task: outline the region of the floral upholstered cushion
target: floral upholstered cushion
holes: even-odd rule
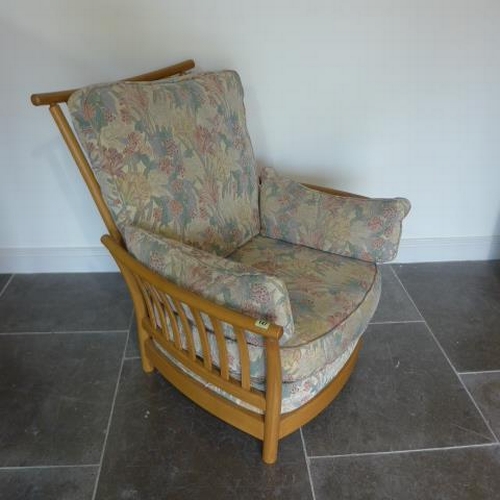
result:
[[[299,408],[308,402],[321,392],[337,375],[348,361],[361,339],[359,338],[350,343],[342,354],[332,362],[328,363],[312,374],[305,378],[295,381],[282,383],[282,401],[281,412],[286,413]],[[260,388],[257,384],[255,388]]]
[[[270,275],[277,276],[286,286],[289,295],[294,324],[294,335],[281,345],[282,379],[287,382],[300,380],[313,374],[327,364],[334,362],[348,347],[354,341],[361,337],[376,309],[381,291],[381,279],[376,264],[333,254],[298,245],[294,245],[283,241],[258,236],[232,254],[228,258]],[[251,350],[252,374],[255,380],[265,376],[265,366],[263,353]]]
[[[259,233],[258,185],[253,152],[246,126],[242,87],[238,74],[232,71],[221,71],[153,82],[122,82],[88,87],[77,91],[69,98],[68,105],[76,131],[85,150],[108,207],[121,231],[128,225],[138,226],[220,255],[226,255]]]
[[[271,168],[265,169],[261,180],[260,199],[261,234],[269,237],[307,246],[328,252],[373,262],[384,262],[394,259],[397,253],[401,232],[401,222],[410,210],[410,202],[404,198],[384,199],[367,199],[337,196],[313,190],[297,182],[277,175]]]
[[[139,228],[130,227],[124,231],[128,249],[135,257],[150,268],[174,282],[216,302],[259,318],[265,318],[285,327],[281,343],[282,376],[283,382],[295,382],[315,374],[324,366],[332,363],[344,353],[351,343],[359,339],[375,311],[380,294],[380,277],[374,264],[331,254],[259,236],[225,259],[175,241],[157,236]],[[260,337],[247,332],[251,378],[254,383],[265,381],[265,354]],[[237,379],[240,375],[239,348],[228,325],[224,325],[230,373]],[[211,357],[215,365],[219,364],[218,344],[209,322],[206,322]],[[191,323],[196,351],[201,356],[202,348],[196,326]],[[182,323],[177,321],[179,331],[183,331]]]
[[[148,267],[178,285],[201,295],[210,300],[251,316],[283,326],[283,335],[279,342],[286,342],[295,334],[288,292],[282,281],[274,276],[266,274],[258,270],[187,245],[181,242],[156,235],[140,228],[129,226],[125,228],[124,235],[128,251]],[[249,334],[247,338],[250,343],[260,345],[264,342],[261,336]],[[212,328],[207,318],[207,328]]]

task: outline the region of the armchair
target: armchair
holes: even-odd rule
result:
[[[32,96],[34,105],[47,105],[84,178],[108,230],[102,241],[114,258],[130,290],[136,314],[143,371],[157,370],[177,389],[213,415],[263,441],[263,459],[267,464],[277,461],[278,440],[305,424],[330,404],[348,380],[357,360],[364,331],[377,306],[381,284],[377,264],[395,257],[401,232],[401,222],[411,208],[407,199],[369,199],[326,188],[300,184],[267,169],[258,174],[246,126],[242,84],[234,71],[190,74],[194,61],[186,62],[120,82]],[[58,104],[67,102],[76,136]]]

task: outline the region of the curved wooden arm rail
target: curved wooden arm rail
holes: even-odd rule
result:
[[[263,441],[263,461],[270,464],[276,462],[279,439],[293,432],[320,413],[338,394],[348,379],[356,363],[361,343],[356,348],[348,361],[330,384],[306,404],[291,412],[281,415],[282,384],[279,339],[283,332],[280,326],[268,324],[263,329],[255,322],[260,318],[253,318],[217,304],[172,283],[147,268],[128,253],[120,233],[103,198],[100,187],[81,147],[59,104],[67,102],[76,89],[31,95],[31,102],[36,106],[47,105],[88,187],[109,232],[101,240],[116,261],[131,293],[136,317],[142,365],[145,373],[156,369],[183,394],[214,415],[237,428]],[[266,375],[265,390],[257,390],[251,386],[249,353],[245,332],[251,332],[262,337],[266,361]],[[193,59],[166,68],[125,79],[127,81],[153,81],[184,73],[195,67]],[[229,367],[225,332],[229,327],[236,340],[240,359],[238,377],[232,377]],[[217,365],[215,362],[206,327],[207,317],[216,340]],[[345,192],[306,184],[308,187],[340,196],[358,196]],[[244,407],[221,395],[221,392],[244,403]],[[199,342],[198,349],[196,345],[197,334]]]

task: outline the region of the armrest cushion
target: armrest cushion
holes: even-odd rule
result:
[[[284,331],[279,343],[284,343],[295,333],[288,291],[284,283],[276,277],[265,274],[243,264],[231,261],[185,244],[179,241],[167,238],[133,226],[127,226],[123,232],[128,251],[149,268],[178,285],[198,294],[211,301],[242,313],[280,325]],[[248,342],[263,345],[263,338],[254,334],[247,334]],[[225,336],[235,338],[234,332],[229,328],[224,328]],[[205,326],[211,330],[214,328],[206,317]]]
[[[261,232],[264,236],[310,247],[331,253],[373,262],[384,262],[394,259],[397,253],[403,220],[410,210],[410,202],[404,198],[384,199],[370,199],[338,196],[314,190],[292,180],[277,175],[273,169],[265,169],[261,181],[260,196]]]

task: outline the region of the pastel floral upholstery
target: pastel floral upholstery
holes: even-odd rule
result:
[[[381,290],[381,279],[376,264],[337,255],[260,236],[258,236],[232,254],[228,258],[244,264],[267,274],[279,277],[285,284],[288,290],[294,323],[294,334],[281,348],[283,381],[296,381],[312,375],[323,366],[332,362],[342,354],[350,344],[361,336],[374,313],[378,304]],[[254,365],[252,375],[257,378],[263,374],[257,368],[257,359],[254,353]],[[264,361],[261,359],[260,367],[264,371]]]
[[[286,342],[293,336],[294,330],[293,320],[287,288],[281,280],[240,263],[232,261],[190,246],[178,241],[166,238],[136,227],[127,226],[124,235],[128,251],[150,268],[180,286],[203,296],[208,299],[252,316],[283,326],[284,330],[281,342]],[[246,339],[251,343],[262,345],[262,337],[250,333]],[[212,328],[208,319],[206,327]],[[228,337],[235,338],[234,333]]]
[[[325,365],[332,363],[343,354],[351,343],[357,341],[365,329],[378,304],[381,281],[375,264],[365,262],[258,236],[225,259],[149,233],[141,229],[127,228],[125,237],[129,251],[139,260],[155,271],[178,284],[217,302],[258,317],[275,316],[287,324],[294,323],[294,330],[281,342],[282,378],[284,382],[299,381],[316,373]],[[246,333],[249,347],[251,381],[258,383],[265,380],[265,352],[251,333]],[[228,325],[225,326],[230,373],[238,379],[240,372],[239,350]],[[218,366],[218,346],[210,325],[206,322],[212,359]],[[196,327],[192,324],[196,351],[201,357],[202,349]],[[178,320],[178,328],[182,331],[182,325]],[[254,288],[257,283],[257,296]],[[275,305],[270,301],[276,299]]]
[[[402,219],[407,215],[410,209],[410,202],[404,198],[384,199],[368,199],[336,196],[310,189],[299,183],[276,174],[273,169],[268,168],[263,171],[261,179],[260,199],[261,231],[262,235],[296,244],[304,245],[320,250],[368,261],[383,262],[395,259],[400,239]]]
[[[220,255],[226,255],[259,233],[258,183],[253,152],[246,125],[242,86],[238,74],[232,71],[221,71],[153,82],[122,82],[88,87],[74,92],[68,103],[74,126],[87,155],[108,207],[121,231],[128,225],[138,226]]]

